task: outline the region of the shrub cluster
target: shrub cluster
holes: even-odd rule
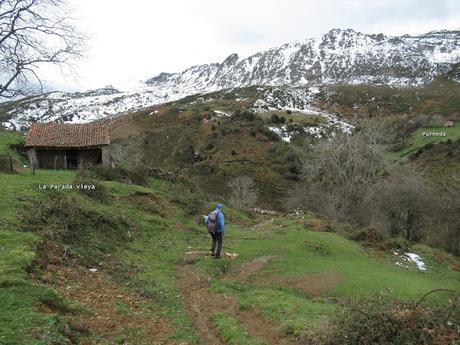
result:
[[[275,114],[273,114],[270,119],[271,123],[276,124],[284,124],[286,122],[286,118],[283,116],[280,117],[279,115]]]
[[[203,214],[206,210],[205,204],[206,200],[204,196],[198,191],[193,187],[185,185],[180,184],[176,184],[171,193],[172,201],[181,206],[184,211],[185,215],[190,216],[194,216],[199,214]]]
[[[382,232],[381,239],[389,239],[389,243],[395,244],[398,237],[412,242],[425,241],[432,245],[440,245],[454,254],[460,254],[460,221],[457,216],[460,209],[460,179],[442,193],[437,192],[435,186],[421,174],[408,165],[401,165],[387,160],[382,148],[385,138],[382,129],[362,126],[352,135],[337,135],[327,140],[318,141],[313,145],[306,145],[297,158],[291,154],[285,158],[290,165],[290,172],[302,171],[299,177],[303,179],[304,183],[291,192],[286,203],[287,208],[291,210],[299,208],[320,213],[339,223],[348,223],[363,230],[360,236],[370,235],[364,242],[376,243],[376,230]],[[293,177],[288,173],[287,178]]]
[[[123,164],[124,165],[119,164],[114,167],[98,165],[90,168],[90,176],[97,179],[102,180],[113,181],[130,184],[136,184],[144,186],[148,185],[147,178],[147,174],[142,168],[137,166],[135,167],[129,165]]]
[[[13,172],[13,162],[11,156],[10,156],[6,154],[0,154],[0,171],[3,172]]]
[[[255,121],[257,118],[256,114],[251,110],[247,109],[239,109],[235,111],[232,117],[232,119],[237,119],[249,121]]]
[[[256,126],[255,130],[260,133],[264,135],[269,141],[279,141],[280,139],[279,135],[274,132],[267,127],[263,124],[260,124]]]
[[[94,189],[90,188],[91,189],[86,189],[82,188],[78,189],[81,193],[90,197],[102,203],[108,203],[110,200],[110,195],[106,188],[103,184],[92,177],[90,171],[85,169],[79,169],[76,174],[74,181],[74,185],[83,185],[94,186]]]
[[[76,197],[67,192],[51,191],[46,194],[45,198],[32,202],[29,208],[21,214],[21,219],[26,230],[38,232],[46,239],[50,239],[68,248],[67,255],[84,264],[93,265],[99,263],[105,255],[114,251],[117,246],[126,242],[129,238],[130,225],[122,218],[114,214],[108,214],[85,205]]]
[[[451,304],[447,307],[427,308],[419,307],[415,310],[412,305],[403,304],[398,302],[389,302],[381,296],[377,296],[363,300],[353,300],[348,302],[342,307],[337,309],[335,313],[327,323],[320,329],[312,332],[308,343],[333,345],[384,344],[402,345],[409,344],[436,344],[441,345],[456,344],[460,339],[459,333],[460,325],[460,311],[457,305]]]
[[[254,190],[255,184],[254,180],[250,177],[246,176],[240,176],[228,182],[228,186],[232,191],[232,195],[230,199],[230,202],[233,207],[242,210],[248,210],[254,206],[257,200],[257,195]]]
[[[289,180],[293,180],[296,181],[300,180],[300,176],[302,169],[302,163],[301,158],[299,152],[295,151],[289,151],[285,156],[285,160],[288,166],[288,172],[284,174],[284,177]]]

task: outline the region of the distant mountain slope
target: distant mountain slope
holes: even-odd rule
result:
[[[147,81],[148,85],[170,88],[174,86],[183,89],[206,91],[217,89],[254,85],[280,85],[361,84],[417,85],[426,84],[439,76],[450,73],[454,67],[454,63],[460,61],[460,31],[437,31],[417,36],[388,37],[382,34],[376,35],[366,35],[349,29],[345,30],[333,29],[320,39],[311,39],[287,44],[254,54],[246,58],[241,58],[236,54],[232,54],[221,63],[194,66],[182,72],[173,74],[163,73]],[[455,74],[456,79],[460,76],[458,69]]]
[[[51,121],[84,122],[115,115],[178,99],[189,95],[231,88],[255,85],[270,86],[308,87],[312,92],[320,85],[353,85],[362,84],[400,86],[413,86],[424,85],[441,76],[460,81],[460,31],[435,31],[422,35],[393,37],[382,35],[366,35],[349,29],[345,30],[334,29],[319,39],[309,39],[280,46],[243,58],[234,53],[221,62],[194,66],[179,73],[161,73],[132,90],[122,91],[109,87],[93,91],[74,93],[55,92],[6,103],[0,104],[0,122],[9,128],[25,129],[34,121]],[[307,90],[304,104],[312,99]],[[292,94],[298,96],[297,91]]]

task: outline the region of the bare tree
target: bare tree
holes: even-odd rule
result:
[[[38,74],[38,67],[44,64],[51,64],[70,67],[75,58],[81,57],[83,48],[84,35],[77,30],[67,12],[64,0],[0,0],[0,98],[11,98],[27,94],[33,85],[37,85],[43,90],[42,83]]]
[[[231,202],[235,208],[243,209],[248,208],[254,206],[257,199],[257,194],[252,190],[255,185],[254,181],[249,177],[245,176],[241,176],[236,178],[228,183],[228,185],[232,190],[232,194]]]
[[[387,168],[387,163],[380,144],[384,140],[378,127],[363,127],[352,135],[338,134],[329,139],[320,141],[311,147],[302,158],[303,174],[305,182],[311,192],[316,190],[314,194],[318,196],[322,194],[330,209],[336,212],[330,216],[339,218],[348,217],[354,212],[368,186],[374,183]],[[322,203],[317,200],[310,200],[309,204],[315,202]]]
[[[417,241],[428,234],[431,229],[436,229],[439,227],[438,216],[440,201],[432,189],[430,185],[421,175],[409,168],[398,168],[392,175],[380,181],[370,188],[366,195],[364,204],[367,205],[366,215],[369,217],[369,223],[378,228],[389,232],[390,236],[396,236],[400,235],[411,241]]]

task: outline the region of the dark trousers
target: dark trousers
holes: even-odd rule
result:
[[[218,232],[214,234],[211,234],[212,240],[211,247],[210,252],[211,250],[211,255],[219,256],[221,255],[222,243],[223,238],[221,232]],[[217,252],[216,249],[216,243],[217,245]]]

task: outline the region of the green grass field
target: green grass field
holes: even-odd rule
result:
[[[304,220],[281,218],[255,232],[249,232],[243,229],[233,229],[228,240],[233,242],[229,251],[242,254],[236,265],[266,255],[274,256],[260,273],[260,280],[255,276],[243,283],[225,278],[212,281],[213,289],[221,293],[233,293],[239,295],[241,308],[259,308],[264,316],[280,323],[284,329],[290,330],[296,334],[304,333],[331,312],[336,306],[332,301],[353,297],[363,297],[385,292],[387,298],[408,301],[413,301],[428,291],[441,287],[459,290],[460,273],[451,269],[439,262],[427,252],[423,257],[428,263],[429,270],[425,274],[415,268],[407,269],[399,267],[394,264],[395,259],[391,254],[375,256],[364,250],[361,246],[334,233],[319,232],[304,228]],[[446,301],[445,294],[431,297],[428,303],[438,304]],[[306,291],[299,287],[306,286]],[[262,281],[269,281],[268,285]]]
[[[310,224],[321,221],[308,214],[304,218],[295,216],[250,215],[225,207],[228,227],[224,250],[240,254],[237,260],[222,259],[219,263],[209,257],[201,256],[189,267],[209,277],[209,289],[218,295],[235,297],[239,310],[259,312],[265,319],[280,325],[279,333],[301,335],[316,327],[340,306],[340,301],[353,297],[362,297],[382,293],[390,300],[415,301],[428,291],[438,288],[447,288],[460,291],[460,272],[449,267],[459,266],[459,259],[443,252],[419,245],[410,249],[422,256],[427,266],[427,272],[420,271],[414,266],[406,268],[395,265],[397,257],[391,253],[377,252],[366,248],[335,233],[318,231]],[[186,303],[179,291],[178,279],[184,253],[191,250],[208,251],[209,239],[200,216],[211,208],[213,203],[208,201],[192,215],[190,209],[194,194],[189,187],[159,179],[149,178],[149,185],[145,187],[106,181],[102,182],[109,194],[109,202],[102,203],[76,190],[59,192],[58,196],[71,198],[66,207],[75,207],[76,212],[68,219],[69,225],[89,232],[78,242],[67,243],[57,236],[58,244],[65,245],[78,255],[111,255],[118,260],[118,264],[106,271],[127,290],[140,291],[150,302],[133,311],[121,303],[117,308],[121,314],[143,313],[168,322],[172,330],[162,341],[182,341],[188,344],[199,344],[199,336],[188,313]],[[67,344],[66,322],[79,312],[71,308],[83,301],[62,298],[54,287],[31,278],[28,273],[41,253],[39,244],[48,231],[60,229],[48,219],[41,219],[47,226],[39,233],[28,230],[23,218],[24,212],[38,212],[37,202],[44,202],[45,207],[53,191],[38,189],[40,184],[61,184],[74,183],[75,171],[38,170],[34,176],[27,169],[10,174],[0,172],[0,294],[2,302],[0,306],[0,344]],[[220,310],[216,310],[212,317],[218,333],[230,344],[262,344],[262,340],[252,337],[240,321]],[[441,293],[432,295],[424,301],[429,305],[443,305],[447,300],[448,295]],[[121,224],[118,232],[105,232],[99,219],[109,219],[116,225]],[[245,273],[245,269],[262,257],[270,257],[264,265]],[[116,336],[122,341],[139,330],[132,326]],[[110,344],[112,340],[103,339],[90,332],[86,337],[97,343]],[[41,307],[50,301],[62,309],[44,313]],[[129,237],[118,238],[124,230],[129,230]],[[88,228],[87,217],[94,220]]]
[[[445,142],[449,140],[454,141],[460,139],[460,122],[457,121],[452,127],[423,127],[419,128],[411,135],[405,148],[392,154],[393,158],[401,158],[406,157],[415,152],[419,149],[428,144],[435,144],[439,142]],[[446,136],[432,136],[426,135],[430,133],[442,133]]]

